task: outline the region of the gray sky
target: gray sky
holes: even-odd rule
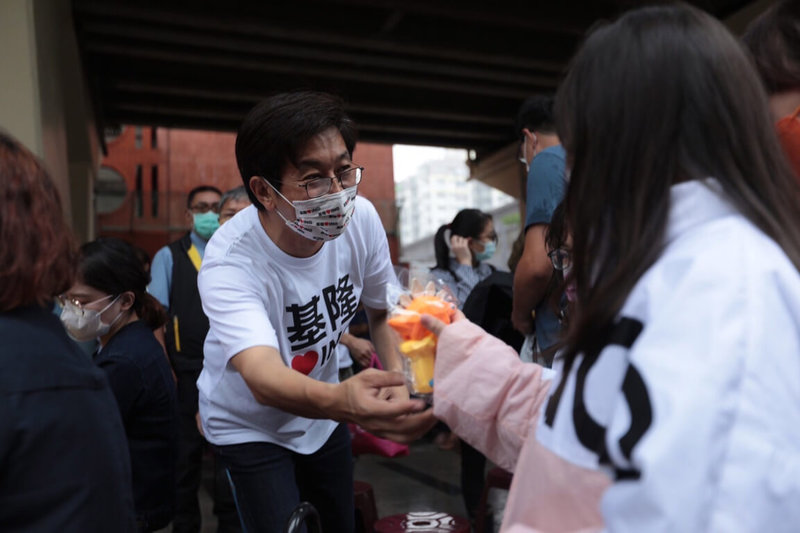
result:
[[[395,182],[400,182],[415,174],[418,167],[428,161],[444,159],[448,153],[453,151],[449,149],[440,147],[423,146],[401,145],[396,145],[393,145],[393,158],[394,178]],[[466,151],[464,151],[464,159],[466,160]]]

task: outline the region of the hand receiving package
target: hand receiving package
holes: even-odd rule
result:
[[[390,316],[388,323],[400,337],[399,350],[402,354],[407,385],[412,396],[420,397],[428,400],[432,399],[435,354],[437,338],[422,325],[420,319],[423,314],[429,314],[449,325],[456,311],[456,299],[447,287],[440,282],[424,274],[419,274],[412,278],[407,288],[402,286],[392,287],[388,292]]]

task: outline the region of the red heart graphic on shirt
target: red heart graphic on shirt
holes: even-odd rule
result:
[[[292,360],[291,365],[293,369],[308,376],[315,366],[318,360],[318,353],[315,351],[310,351],[304,354],[295,356]]]

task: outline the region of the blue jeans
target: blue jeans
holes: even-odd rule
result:
[[[354,499],[353,466],[349,432],[345,424],[340,424],[325,444],[315,453],[304,455],[274,444],[258,442],[214,447],[215,453],[229,471],[235,487],[235,497],[247,533],[282,533],[293,509],[302,501],[309,501],[319,512],[324,532],[354,532]]]

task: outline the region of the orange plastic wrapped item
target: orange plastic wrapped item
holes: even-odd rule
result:
[[[397,310],[388,321],[389,325],[399,334],[404,341],[413,340],[419,340],[431,334],[421,323],[421,314],[429,314],[447,324],[451,321],[455,311],[453,304],[437,296],[431,296],[423,294],[412,299],[405,308]]]
[[[410,386],[411,392],[418,395],[429,394],[433,393],[433,381],[436,346],[436,339],[434,335],[429,332],[428,336],[420,340],[408,340],[400,344],[399,350],[407,357],[406,361],[408,368],[406,374],[410,381]]]
[[[419,278],[414,278],[409,289],[394,288],[394,293],[390,292],[389,302],[390,306],[390,317],[387,323],[400,335],[399,350],[403,356],[404,369],[409,390],[412,395],[428,399],[432,399],[435,354],[437,338],[421,324],[421,315],[430,314],[448,325],[452,321],[456,309],[455,298],[446,286],[439,282],[430,280],[424,286]]]

